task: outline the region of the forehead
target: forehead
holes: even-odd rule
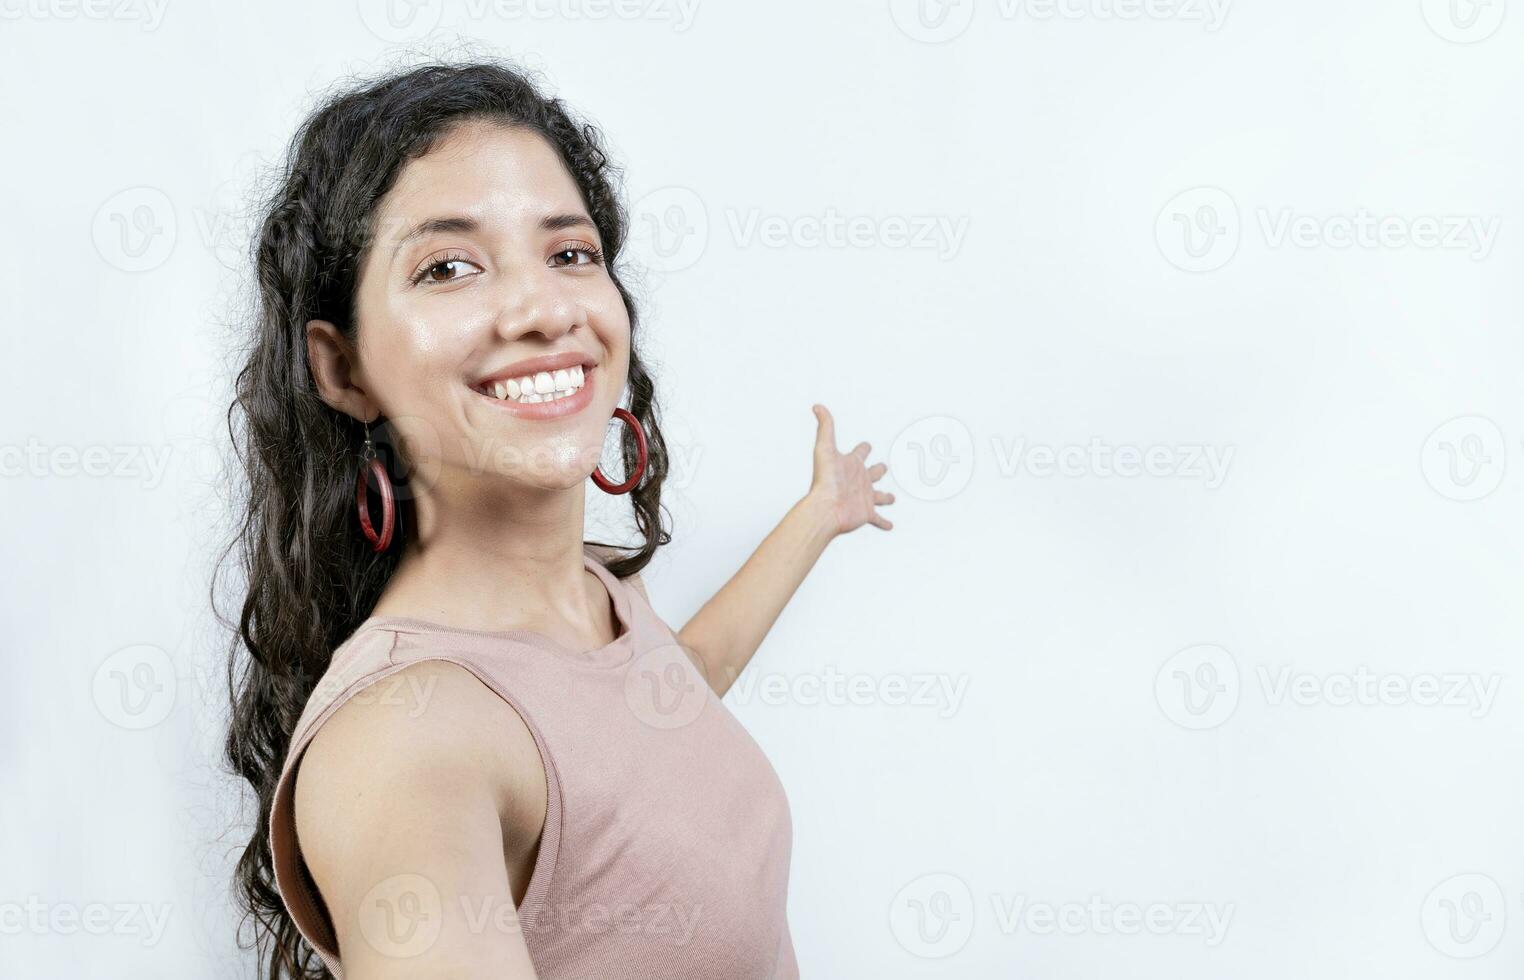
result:
[[[378,212],[380,241],[395,241],[418,219],[447,214],[469,215],[486,225],[501,225],[507,228],[527,222],[537,222],[546,213],[586,211],[576,184],[552,146],[536,132],[493,122],[475,120],[457,125],[439,138],[426,154],[408,162],[384,198]]]

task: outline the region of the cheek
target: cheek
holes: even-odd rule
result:
[[[631,328],[628,311],[620,295],[613,285],[609,283],[606,292],[601,291],[596,298],[590,297],[585,306],[588,315],[589,323],[608,356],[606,365],[610,370],[610,376],[617,375],[622,386],[627,372],[629,352],[631,347]]]
[[[369,331],[376,360],[385,377],[406,386],[423,380],[433,384],[460,379],[462,364],[481,336],[492,328],[492,317],[477,304],[468,301],[450,302],[453,297],[433,297],[430,303],[418,303],[399,296],[372,307],[372,313],[362,319],[363,329]]]

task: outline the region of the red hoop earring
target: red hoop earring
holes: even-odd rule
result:
[[[371,543],[373,552],[379,553],[387,549],[392,537],[395,521],[395,510],[393,488],[384,466],[375,451],[368,429],[368,421],[365,430],[365,446],[356,483],[356,501],[362,532]],[[367,475],[375,475],[381,498],[383,516],[381,533],[377,534],[370,519],[367,502]]]
[[[637,418],[627,410],[615,407],[613,417],[621,420],[629,426],[635,436],[638,454],[638,461],[634,470],[624,482],[616,485],[603,475],[600,468],[595,468],[592,477],[595,483],[604,491],[611,494],[625,494],[635,487],[644,471],[648,458],[646,437],[642,426]]]

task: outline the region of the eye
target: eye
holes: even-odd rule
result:
[[[601,251],[596,245],[583,241],[566,242],[555,252],[550,256],[550,264],[554,267],[577,265],[600,264],[604,259]]]
[[[479,273],[481,268],[460,254],[447,254],[421,267],[409,278],[414,285],[424,282],[441,284],[467,277],[472,269]]]

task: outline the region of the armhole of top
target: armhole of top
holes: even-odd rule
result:
[[[634,573],[626,580],[639,595],[646,604],[650,606],[650,599],[639,573]]]
[[[529,731],[540,756],[546,780],[547,805],[538,851],[524,897],[517,910],[522,929],[531,928],[545,901],[559,852],[563,809],[559,775],[542,731],[518,699],[498,686],[473,664],[452,652],[428,653],[401,663],[391,661],[389,652],[387,665],[354,681],[320,711],[313,722],[304,729],[299,742],[293,744],[287,764],[274,792],[270,823],[270,845],[277,888],[299,932],[316,951],[337,980],[342,980],[337,938],[325,903],[301,853],[294,816],[294,796],[297,772],[308,747],[323,723],[354,694],[412,665],[431,660],[449,662],[466,670],[514,710]]]
[[[623,553],[613,548],[603,547],[585,543],[584,547],[595,559],[606,568],[611,560],[624,557]],[[640,594],[641,598],[649,605],[650,601],[639,571],[621,579],[615,578],[631,587]]]

